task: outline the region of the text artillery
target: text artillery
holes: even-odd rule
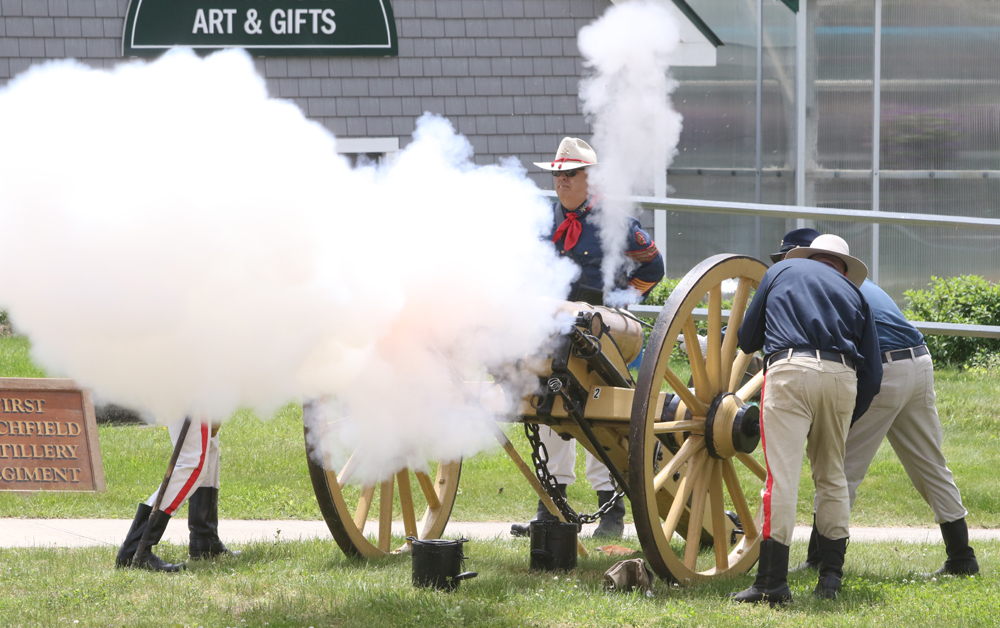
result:
[[[58,459],[77,459],[76,455],[77,445],[29,444],[16,444],[0,443],[0,458]]]

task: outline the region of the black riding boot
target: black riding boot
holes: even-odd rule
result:
[[[820,563],[819,536],[815,521],[815,513],[813,519],[813,524],[808,546],[806,560],[801,563],[796,567],[790,570],[790,573],[794,573],[809,570],[815,570],[819,568]]]
[[[968,542],[968,530],[966,522],[964,518],[951,522],[940,524],[942,535],[945,545],[947,559],[942,567],[931,575],[975,575],[979,572],[979,568],[975,553]]]
[[[230,551],[221,540],[218,535],[218,488],[202,487],[193,492],[189,500],[188,522],[190,534],[189,552],[192,559],[212,558],[223,554],[238,557],[240,552]]]
[[[593,538],[611,538],[618,539],[622,538],[624,530],[624,523],[623,519],[625,514],[624,497],[613,506],[600,518],[600,522],[593,534]],[[607,490],[605,491],[597,491],[599,509],[616,496],[616,491]]]
[[[144,503],[140,503],[130,529],[118,553],[116,560],[116,568],[130,567],[141,568],[153,571],[176,572],[184,568],[184,564],[171,564],[165,562],[153,553],[150,548],[158,543],[164,532],[170,516],[158,510],[151,519],[150,515],[152,508]],[[149,543],[142,555],[134,557],[146,528],[150,527]]]
[[[820,559],[819,566],[819,576],[818,583],[813,593],[819,597],[831,600],[835,600],[840,592],[843,574],[843,568],[848,538],[833,540],[818,534],[818,551]]]
[[[558,521],[558,517],[550,513],[542,501],[539,499],[537,511],[532,521]],[[523,524],[512,524],[511,529],[512,536],[521,537],[525,537],[529,536],[530,522]],[[557,484],[558,488],[563,498],[566,498],[566,494],[567,484]]]
[[[767,602],[772,607],[778,604],[784,604],[792,601],[792,597],[787,581],[789,546],[780,543],[772,539],[767,539],[760,542],[760,554],[756,579],[752,586],[741,592],[728,594],[730,598],[739,603],[754,603]]]

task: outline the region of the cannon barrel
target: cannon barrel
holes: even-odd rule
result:
[[[635,317],[622,310],[615,309],[604,306],[596,306],[583,302],[573,302],[565,301],[560,307],[561,311],[577,314],[600,314],[599,320],[607,327],[605,333],[610,334],[622,357],[626,364],[630,363],[638,357],[643,345],[643,333],[642,326]],[[601,335],[600,330],[592,328],[587,330],[590,335],[596,337]],[[592,322],[597,318],[592,316]],[[596,321],[591,325],[598,325]]]

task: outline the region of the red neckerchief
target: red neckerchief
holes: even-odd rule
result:
[[[552,240],[555,244],[565,233],[565,239],[564,246],[565,250],[570,250],[576,246],[582,231],[582,225],[576,212],[585,213],[591,209],[592,203],[589,204],[590,197],[576,210],[566,212],[564,220],[556,230]]]

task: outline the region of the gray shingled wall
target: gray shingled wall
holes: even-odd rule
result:
[[[590,137],[590,129],[580,113],[576,88],[583,67],[576,46],[576,32],[606,9],[610,0],[393,0],[399,43],[399,57],[260,58],[257,63],[272,95],[294,101],[311,118],[319,121],[339,137],[399,137],[401,147],[408,141],[417,117],[426,111],[445,115],[474,145],[477,163],[488,164],[513,154],[532,172],[531,161],[550,160],[563,135]],[[71,56],[95,67],[109,67],[120,62],[121,39],[127,0],[0,0],[0,86],[32,64]],[[549,188],[552,178],[533,173],[539,184]]]

